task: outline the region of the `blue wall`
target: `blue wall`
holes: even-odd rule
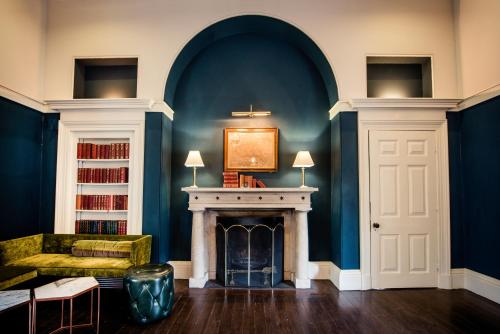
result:
[[[300,171],[291,167],[296,151],[309,149],[316,165],[307,170],[306,184],[319,187],[320,191],[312,196],[313,211],[309,213],[310,260],[328,260],[330,256],[330,216],[324,212],[330,212],[330,124],[328,120],[329,98],[322,78],[315,66],[305,54],[286,41],[254,33],[248,33],[220,39],[201,51],[185,69],[176,88],[173,105],[176,112],[173,128],[172,181],[172,208],[171,212],[172,230],[172,240],[171,259],[184,260],[190,258],[191,216],[187,209],[188,197],[179,188],[191,185],[192,170],[183,166],[188,150],[200,149],[206,167],[199,170],[198,185],[203,186],[221,186],[223,166],[223,129],[227,127],[278,127],[280,131],[279,144],[279,172],[257,174],[269,186],[298,186],[300,182]],[[250,104],[254,104],[254,108],[272,110],[272,116],[264,119],[231,119],[231,111],[248,109]]]
[[[357,113],[352,112],[338,113],[332,120],[331,129],[331,148],[332,174],[331,181],[332,197],[331,214],[332,218],[331,241],[331,259],[340,269],[360,269],[359,240],[359,205],[358,166]]]
[[[153,238],[151,262],[164,262],[170,259],[170,218],[169,214],[170,206],[171,163],[172,131],[172,123],[163,113],[150,112],[146,113],[145,136],[144,175],[143,202],[143,234],[151,234]]]
[[[498,257],[500,253],[500,207],[499,203],[500,195],[500,96],[463,111],[457,117],[448,115],[448,119],[459,117],[456,121],[460,130],[459,137],[460,147],[459,152],[454,144],[454,162],[459,155],[462,180],[454,173],[450,173],[453,177],[451,184],[454,189],[452,199],[452,208],[455,212],[452,216],[452,223],[454,234],[463,231],[463,263],[466,268],[500,279],[500,261]],[[452,243],[453,256],[457,255],[455,249],[461,244]],[[454,264],[460,264],[460,255],[454,260]]]
[[[58,115],[45,115],[39,112],[4,98],[0,98],[0,155],[2,159],[0,166],[0,182],[2,186],[0,193],[0,240],[34,234],[43,231],[53,231],[54,202],[55,194],[55,181]]]
[[[461,113],[453,112],[447,112],[448,131],[449,157],[450,200],[450,218],[451,224],[450,228],[451,238],[451,268],[465,268],[464,251],[464,239],[465,235],[464,231],[463,212],[463,186],[462,179],[461,142],[462,138],[461,133]]]

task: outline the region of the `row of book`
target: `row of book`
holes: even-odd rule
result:
[[[223,172],[223,188],[265,188],[266,186],[262,180],[257,179],[250,175],[244,175],[237,172]]]
[[[76,194],[76,209],[79,210],[128,210],[128,195],[88,195]]]
[[[121,235],[127,235],[127,220],[75,220],[75,234],[98,234]]]
[[[79,183],[128,183],[128,175],[129,167],[120,167],[118,168],[78,168],[77,181]]]
[[[82,143],[77,143],[77,159],[129,159],[129,143],[120,143],[104,144]]]

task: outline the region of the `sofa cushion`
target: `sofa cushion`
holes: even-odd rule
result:
[[[73,243],[72,250],[72,255],[79,257],[105,257],[128,258],[130,257],[132,242],[130,241],[119,241],[97,240],[78,240]]]
[[[43,275],[66,276],[85,276],[108,277],[122,277],[128,268],[133,265],[129,258],[115,258],[93,257],[75,257],[69,254],[44,254],[42,253],[12,262],[8,265],[21,266],[32,266],[37,268],[39,274]]]
[[[13,261],[37,254],[42,253],[43,233],[35,235],[2,241],[0,243],[0,264],[4,265],[8,264]]]

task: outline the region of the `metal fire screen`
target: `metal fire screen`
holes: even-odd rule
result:
[[[283,280],[284,247],[284,228],[283,217],[217,217],[216,232],[216,243],[217,257],[216,276],[217,280],[226,286],[245,287],[272,287],[279,283]]]

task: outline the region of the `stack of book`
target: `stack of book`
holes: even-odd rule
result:
[[[77,181],[79,183],[128,183],[128,167],[120,167],[118,168],[78,168]]]
[[[77,143],[77,158],[80,159],[129,159],[129,143],[98,144],[86,143]]]
[[[127,235],[127,220],[75,220],[75,234],[96,234]]]
[[[238,188],[239,186],[239,179],[238,172],[223,172],[223,188]]]
[[[250,175],[244,175],[237,172],[223,172],[223,188],[265,188],[266,186],[262,180],[257,179]]]
[[[239,181],[239,187],[246,188],[265,188],[266,186],[263,182],[262,180],[257,179],[250,175],[246,175],[240,174]]]
[[[86,195],[76,194],[76,209],[79,210],[128,210],[128,195]]]

